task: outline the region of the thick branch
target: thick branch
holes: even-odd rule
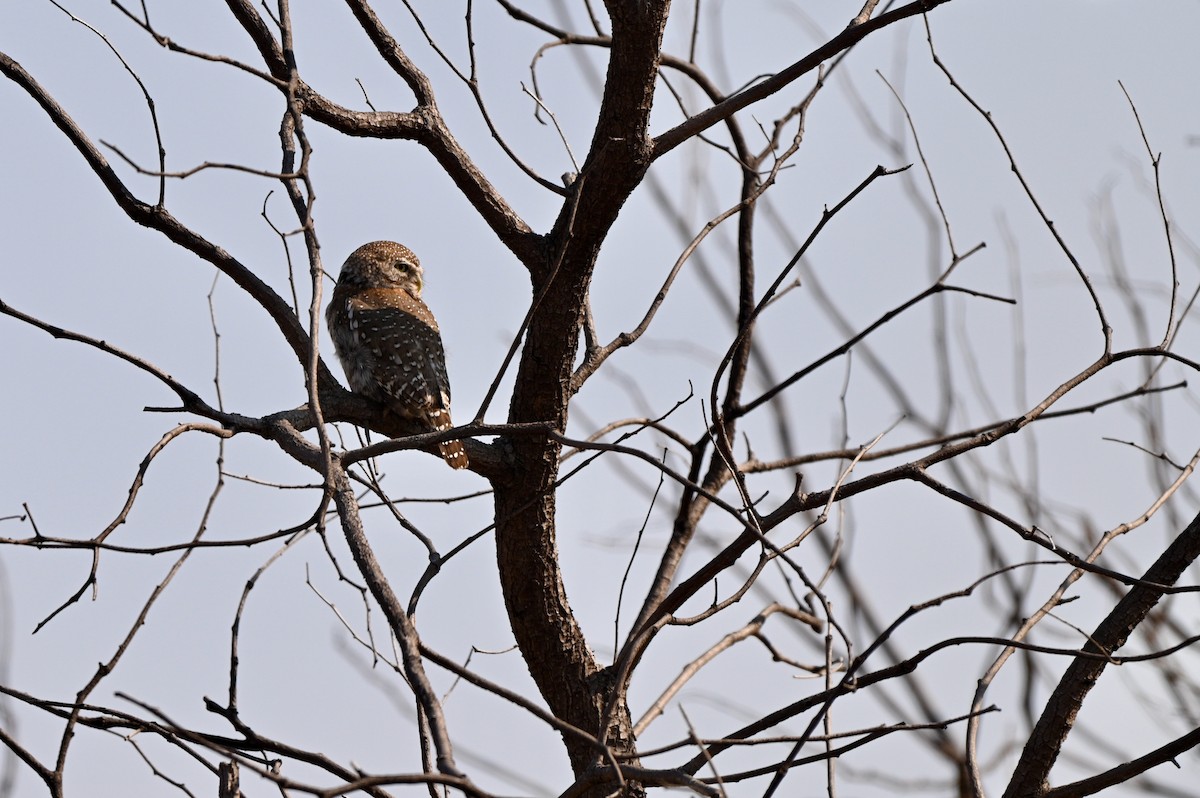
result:
[[[539,307],[530,320],[509,413],[511,423],[548,422],[558,431],[565,431],[571,379],[591,276],[600,248],[626,199],[639,184],[649,164],[650,142],[647,132],[668,3],[610,3],[613,32],[607,80],[591,148],[554,227],[541,261],[530,268]],[[612,696],[611,684],[596,662],[569,605],[558,560],[554,488],[557,480],[559,444],[552,440],[526,437],[511,439],[515,466],[508,477],[495,480],[498,567],[507,610],[516,640],[540,692],[556,715],[600,739],[619,752],[632,748],[632,724],[623,694]],[[599,763],[595,748],[574,739],[565,739],[573,769],[579,777]],[[587,793],[610,794],[611,787],[600,785]]]
[[[404,80],[416,98],[418,107],[412,115],[422,123],[413,128],[412,138],[426,148],[498,237],[522,262],[528,264],[535,259],[538,248],[538,238],[498,191],[487,179],[452,135],[437,107],[433,89],[428,78],[407,55],[370,6],[362,0],[345,0],[351,11],[380,56],[396,74]],[[332,104],[313,91],[311,96],[313,117],[343,132],[349,132],[340,126],[351,119],[345,114],[331,115]]]
[[[1181,575],[1200,555],[1200,514],[1175,539],[1145,573],[1140,584],[1133,586],[1090,636],[1083,650],[1103,657],[1076,659],[1067,669],[1050,698],[1025,746],[1004,796],[1010,798],[1047,795],[1049,773],[1073,725],[1082,703],[1109,663],[1109,657],[1125,643],[1129,636],[1159,601],[1164,591],[1148,584],[1173,585]],[[1128,771],[1127,778],[1137,774]]]

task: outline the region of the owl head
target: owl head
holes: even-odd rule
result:
[[[376,241],[361,246],[352,253],[342,266],[338,282],[350,288],[384,288],[405,290],[415,298],[420,298],[423,285],[423,272],[418,257],[405,246],[391,241]]]

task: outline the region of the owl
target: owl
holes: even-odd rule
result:
[[[436,319],[421,299],[423,272],[418,258],[405,246],[386,240],[363,245],[351,254],[342,267],[326,316],[335,349],[352,391],[383,404],[394,413],[432,432],[452,428],[450,410],[451,396],[442,342]],[[467,468],[469,460],[460,440],[439,443],[442,458],[455,469]]]

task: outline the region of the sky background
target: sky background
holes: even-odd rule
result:
[[[996,122],[1040,202],[1100,291],[1120,348],[1156,344],[1164,332],[1172,269],[1146,151],[1120,80],[1134,102],[1159,163],[1183,299],[1198,283],[1200,3],[953,0],[929,17],[939,57]],[[961,428],[1022,412],[1101,353],[1100,327],[1081,283],[1024,196],[995,137],[931,61],[921,20],[912,19],[866,41],[838,68],[809,111],[803,145],[763,205],[756,251],[761,286],[783,267],[819,217],[879,165],[899,168],[917,157],[889,81],[910,111],[960,251],[988,245],[957,268],[953,283],[1021,300],[1017,307],[959,295],[944,301],[955,375],[948,409],[930,335],[933,304],[913,310],[870,341],[922,412]],[[0,299],[25,313],[135,352],[215,403],[213,318],[220,333],[220,388],[225,409],[261,416],[305,401],[298,363],[262,312],[207,264],[128,220],[38,106],[11,82],[0,85]],[[317,228],[327,273],[366,240],[399,239],[419,254],[445,342],[459,421],[478,409],[529,304],[528,278],[426,153],[412,143],[347,140],[310,121]],[[144,455],[185,414],[143,412],[175,401],[157,381],[96,351],[0,316],[0,413],[5,421],[0,474],[0,517],[32,512],[43,534],[89,538],[116,516]],[[340,583],[319,539],[309,534],[270,565],[251,594],[241,628],[241,711],[262,732],[380,772],[418,768],[413,718],[400,679],[354,642],[317,590],[359,631],[365,626],[358,593]],[[931,197],[921,168],[876,183],[832,222],[805,260],[801,283],[763,317],[761,335],[775,370],[787,375],[845,340],[814,295],[818,282],[856,330],[927,286],[950,259],[939,222],[933,235],[912,196]],[[35,635],[31,630],[87,578],[89,554],[0,547],[0,614],[6,683],[37,695],[68,701],[121,640],[174,556],[103,555],[98,588]],[[1155,498],[1150,456],[1115,440],[1144,440],[1138,404],[1061,422],[972,457],[971,473],[992,475],[996,505],[1026,521],[1076,519],[1058,533],[1098,532],[1139,516]],[[272,545],[198,551],[175,578],[95,702],[130,709],[122,690],[182,722],[226,732],[200,699],[227,693],[229,629],[245,584],[278,550]],[[213,161],[278,170],[280,95],[236,70],[166,52],[110,5],[75,2],[66,7],[108,36],[154,97],[171,170]],[[573,402],[570,433],[584,436],[614,418],[661,414],[692,391],[703,397],[733,329],[703,280],[705,269],[734,298],[733,228],[718,228],[684,270],[646,340],[614,357]],[[635,326],[690,236],[736,200],[737,172],[724,152],[696,145],[665,156],[622,212],[597,265],[593,303],[602,340]],[[834,521],[881,617],[967,584],[986,569],[971,517],[912,484],[885,487]],[[89,135],[153,169],[154,135],[140,89],[98,36],[46,1],[0,4],[0,49],[33,73]],[[560,492],[560,547],[571,601],[601,661],[611,658],[617,588],[658,477],[644,463],[602,461]],[[859,8],[834,1],[705,3],[696,58],[726,92],[785,67],[844,26]],[[169,210],[290,297],[283,245],[262,214],[284,230],[295,226],[282,192],[266,178],[210,169],[166,185]],[[445,704],[462,762],[484,787],[505,794],[555,795],[571,780],[556,734],[492,697],[458,685]],[[861,359],[828,365],[785,394],[796,450],[785,452],[765,415],[745,426],[761,459],[865,443],[901,420],[901,410]],[[509,19],[497,4],[474,3],[480,86],[496,126],[532,168],[552,181],[574,167],[555,129],[534,119],[528,64],[548,36]],[[313,87],[348,107],[385,109],[410,110],[412,95],[381,63],[341,3],[293,3],[298,66]],[[430,646],[458,660],[512,647],[488,536],[454,559],[423,596],[417,623]],[[547,230],[561,202],[517,170],[490,137],[471,98],[398,4],[377,4],[384,21],[431,79],[452,132],[535,231]],[[215,440],[185,435],[154,462],[133,512],[112,541],[135,547],[185,541],[194,534],[217,476]],[[681,700],[703,735],[717,736],[808,689],[746,646],[719,661]],[[1108,674],[1080,721],[1135,756],[1178,732],[1177,708],[1132,667]],[[553,48],[538,63],[538,86],[577,160],[587,153],[605,51]],[[298,524],[312,512],[318,494],[228,479],[208,524],[213,539],[249,538]],[[75,741],[67,786],[80,794],[174,794],[120,737],[86,730]],[[180,44],[258,64],[254,48],[221,3],[148,3],[153,24]],[[716,625],[664,634],[634,685],[635,717],[687,661],[773,598],[765,587]],[[896,735],[842,761],[844,795],[888,795],[871,773],[946,780],[920,743]],[[447,497],[484,489],[484,481],[414,452],[381,460],[393,497]],[[906,628],[896,642],[907,652],[953,634],[1006,632],[983,599],[948,606]],[[947,716],[964,713],[991,650],[951,651],[921,669]],[[491,522],[488,497],[451,504],[405,504],[405,513],[446,551]],[[313,478],[267,443],[242,436],[226,444],[224,469],[273,484],[311,485]],[[1113,553],[1114,564],[1140,571],[1200,505],[1190,489]],[[424,550],[380,513],[367,513],[368,531],[403,596],[425,567]],[[1171,458],[1185,463],[1199,447],[1195,390],[1187,388],[1162,399]],[[989,787],[1004,785],[1022,729],[1019,705],[984,723]],[[450,60],[467,64],[461,3],[413,4]],[[1127,363],[1083,386],[1070,407],[1134,388],[1144,379],[1142,364]],[[471,657],[482,674],[533,696],[524,665],[514,651]],[[740,116],[750,134],[796,103],[813,84],[810,76]],[[51,760],[59,725],[36,713],[19,712],[19,739]],[[147,742],[156,764],[204,795],[212,782],[175,750]],[[903,719],[858,696],[835,715],[843,729]],[[1075,736],[1056,778],[1087,775],[1109,759]],[[1101,617],[1110,595],[1094,584],[1063,615],[1087,629]],[[582,33],[589,29],[577,3],[529,2],[531,12]],[[686,53],[693,4],[676,2],[665,50]],[[657,558],[636,559],[621,618],[627,626]],[[645,534],[650,547],[666,539],[675,490],[668,485]],[[786,628],[777,633],[799,657],[820,658],[820,637]],[[681,118],[661,83],[651,131],[658,135]],[[1196,783],[1193,754],[1153,774],[1179,786]],[[773,508],[791,486],[788,472],[755,481]],[[1033,607],[1066,572],[1055,567],[1029,579]],[[115,169],[144,200],[158,188],[109,154]],[[698,398],[672,418],[690,436],[705,424]],[[677,710],[646,735],[648,745],[680,738]],[[824,794],[820,772],[792,776],[792,795]],[[1200,355],[1195,321],[1183,320],[1176,351]],[[810,490],[833,484],[837,463],[805,469]],[[884,439],[890,445],[923,437],[911,416]],[[706,101],[678,75],[671,81],[693,113]],[[506,380],[485,418],[503,422],[512,381]],[[701,531],[720,544],[733,527],[715,516]],[[1019,694],[1015,672],[993,690],[998,704]],[[1003,477],[1039,484],[1035,497],[1004,490]],[[40,794],[32,773],[20,771],[14,795]],[[1078,636],[1060,624],[1046,641],[1077,646]],[[0,537],[25,537],[29,524],[6,519]],[[1179,599],[1180,617],[1197,623],[1196,599]],[[899,137],[904,151],[891,150],[872,125]],[[801,558],[819,573],[823,557],[811,546]],[[1194,378],[1168,365],[1159,383]],[[1012,539],[1012,557],[1043,557]],[[753,373],[751,395],[768,383]]]

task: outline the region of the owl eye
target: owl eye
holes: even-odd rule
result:
[[[395,265],[398,270],[402,272],[408,272],[411,268],[411,264],[406,261],[400,260],[402,261],[397,261]]]

